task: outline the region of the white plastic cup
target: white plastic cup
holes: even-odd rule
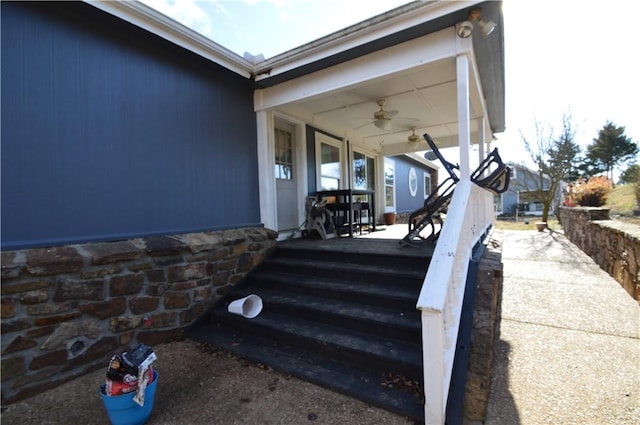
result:
[[[228,310],[230,313],[240,315],[246,318],[253,318],[257,316],[261,311],[263,307],[263,303],[261,298],[258,296],[253,294],[248,296],[231,302],[228,307]]]

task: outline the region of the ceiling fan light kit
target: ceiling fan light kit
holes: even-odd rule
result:
[[[391,120],[387,118],[380,118],[375,121],[374,120],[374,125],[378,128],[382,130],[390,130],[391,128]]]

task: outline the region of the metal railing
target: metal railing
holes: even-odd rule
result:
[[[417,309],[421,310],[422,324],[423,362],[425,405],[425,424],[430,425],[440,425],[445,423],[445,413],[450,384],[465,288],[467,273],[473,249],[493,223],[493,197],[492,193],[474,184],[469,180],[465,179],[458,182],[449,206],[447,215],[417,302]]]

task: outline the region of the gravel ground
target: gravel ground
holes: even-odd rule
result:
[[[222,424],[226,425],[243,424],[347,424],[404,425],[414,423],[408,419],[273,370],[262,365],[246,361],[229,354],[195,342],[187,340],[153,347],[159,359],[153,364],[159,375],[153,411],[147,425],[172,424]],[[99,370],[76,379],[54,389],[6,407],[1,416],[2,425],[95,424],[108,424],[109,420],[97,388],[105,380],[105,370]]]

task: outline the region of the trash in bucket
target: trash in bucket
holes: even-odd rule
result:
[[[258,296],[253,294],[248,296],[231,302],[228,307],[228,312],[235,314],[240,315],[246,318],[253,318],[257,316],[261,311],[263,307],[263,303],[261,298]]]
[[[103,383],[100,387],[100,395],[107,412],[112,425],[143,425],[149,418],[153,409],[155,393],[159,376],[157,371],[154,370],[152,380],[145,390],[145,402],[142,407],[132,399],[137,395],[135,391],[127,394],[115,396],[110,396],[106,394],[106,388],[107,384]]]
[[[152,369],[151,364],[158,358],[150,347],[141,343],[134,350],[113,356],[110,361],[107,370],[107,376],[105,381],[100,387],[100,393],[112,425],[141,425],[145,423],[151,414],[158,376],[158,372]]]

